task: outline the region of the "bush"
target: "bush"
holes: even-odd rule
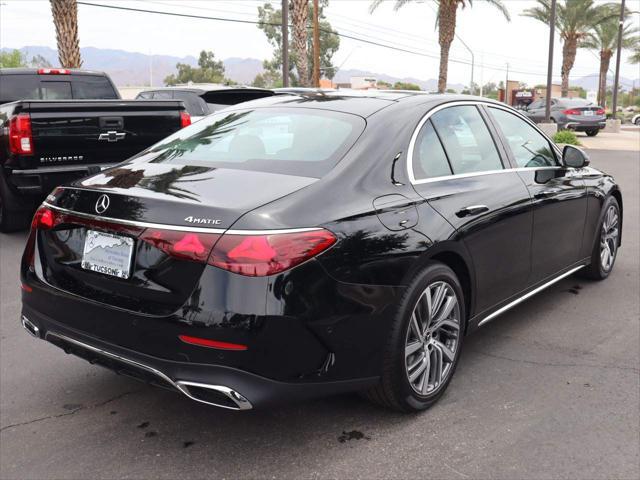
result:
[[[553,136],[553,141],[558,144],[581,145],[575,133],[571,131],[567,130],[559,131]]]

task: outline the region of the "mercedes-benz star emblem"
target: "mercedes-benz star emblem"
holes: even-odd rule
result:
[[[110,200],[108,196],[106,194],[102,194],[98,199],[95,205],[95,211],[99,214],[101,214],[105,212],[108,208],[110,204]]]

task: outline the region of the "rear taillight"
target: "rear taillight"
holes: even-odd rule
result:
[[[568,109],[563,111],[563,113],[566,115],[581,115],[581,111],[580,110],[572,109]]]
[[[603,115],[605,114],[605,110],[601,108],[596,111],[597,116],[598,115]]]
[[[55,227],[58,220],[57,216],[55,211],[47,207],[42,206],[38,209],[34,215],[31,226],[32,229],[49,230]]]
[[[331,232],[324,230],[315,230],[315,231],[266,235],[223,235],[216,244],[209,259],[211,265],[239,274],[249,276],[264,276],[276,274],[291,268],[314,257],[324,251],[336,242],[336,238]]]
[[[191,125],[191,118],[188,112],[184,111],[180,111],[180,122],[181,128],[187,127],[187,126]]]
[[[33,144],[31,124],[30,115],[26,113],[21,113],[10,118],[9,125],[9,149],[11,153],[21,155],[29,155],[33,154]]]
[[[336,240],[333,234],[325,230],[317,230],[306,232],[263,235],[212,234],[174,231],[158,229],[146,229],[139,239],[150,244],[171,256],[179,259],[205,263],[245,276],[265,276],[280,273],[316,256],[334,244]]]
[[[40,75],[46,75],[50,74],[55,75],[68,75],[71,73],[69,69],[65,69],[45,68],[40,68],[42,69],[38,69],[37,73]]]
[[[171,256],[181,259],[205,263],[209,257],[213,246],[220,237],[220,234],[211,234],[173,231],[169,230],[153,229],[147,229],[140,237],[141,240],[146,242],[161,250]]]

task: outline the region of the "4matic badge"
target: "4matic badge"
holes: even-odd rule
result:
[[[220,219],[201,218],[190,216],[189,216],[184,219],[184,221],[195,224],[220,225],[221,221]]]

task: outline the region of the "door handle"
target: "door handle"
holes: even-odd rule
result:
[[[550,189],[546,190],[543,190],[533,195],[537,199],[541,199],[548,198],[554,196],[559,193],[562,189]]]
[[[463,208],[455,213],[460,218],[477,215],[489,211],[489,207],[485,205],[472,205]]]

